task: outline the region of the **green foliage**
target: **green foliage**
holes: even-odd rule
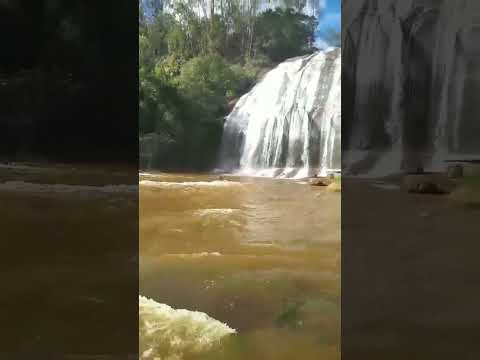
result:
[[[227,36],[227,25],[220,16],[216,15],[210,20],[210,23],[207,28],[206,37],[205,39],[206,43],[206,48],[204,53],[215,54],[219,54],[223,55],[225,51],[225,43]]]
[[[257,79],[262,69],[262,66],[258,66],[252,63],[246,63],[245,65],[241,65],[237,64],[231,66],[231,69],[234,74],[236,81],[236,92],[232,94],[226,94],[230,97],[237,97],[234,95],[239,95],[248,92]]]
[[[127,135],[131,130],[132,116],[136,117],[136,108],[128,105],[135,95],[136,73],[131,70],[136,68],[139,55],[145,65],[149,43],[138,37],[131,27],[117,24],[133,24],[137,21],[136,4],[128,0],[112,1],[49,1],[0,1],[0,23],[2,27],[2,51],[0,95],[0,152],[13,160],[20,161],[36,154],[51,161],[76,160],[88,162],[115,159],[128,162],[136,160],[136,143]],[[105,148],[106,137],[118,137],[117,147]],[[131,51],[138,41],[142,43],[138,54]]]
[[[217,55],[208,55],[194,58],[187,62],[182,69],[178,81],[179,88],[183,90],[185,95],[193,101],[202,100],[215,102],[220,101],[224,101],[228,93],[235,95],[237,88],[237,80],[234,72],[230,66],[223,58]]]
[[[154,58],[154,53],[150,42],[148,38],[144,35],[140,34],[139,37],[139,63],[143,66],[151,66],[152,62]]]
[[[305,54],[311,52],[313,41],[313,31],[316,25],[315,18],[306,16],[291,9],[283,10],[278,8],[274,11],[270,10],[263,13],[256,19],[256,28],[258,33],[255,43],[255,48],[267,56],[273,61],[278,62],[282,61],[287,58]]]
[[[242,8],[237,1],[224,1],[221,12],[208,17],[197,15],[187,3],[176,2],[173,15],[157,12],[155,18],[141,18],[139,24],[139,92],[140,96],[139,113],[140,136],[153,133],[161,143],[158,160],[154,165],[163,167],[202,168],[213,166],[220,143],[224,118],[228,110],[228,103],[248,91],[259,77],[276,62],[313,51],[314,20],[291,10],[276,10],[256,15],[254,10]],[[295,1],[294,6],[301,6],[301,1]]]
[[[182,67],[185,62],[184,58],[173,54],[160,59],[157,63],[155,67],[154,72],[156,77],[163,80],[165,82],[170,82],[177,76],[181,73]]]

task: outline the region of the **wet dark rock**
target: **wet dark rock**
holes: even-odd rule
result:
[[[327,186],[331,184],[333,180],[332,178],[328,177],[314,177],[309,179],[309,184],[313,186]]]
[[[232,112],[236,105],[239,100],[239,98],[235,98],[228,101],[227,105],[227,109],[228,113]]]
[[[404,184],[406,188],[409,193],[426,194],[446,194],[451,192],[453,185],[448,179],[447,174],[441,173],[413,173],[405,175],[404,180]]]

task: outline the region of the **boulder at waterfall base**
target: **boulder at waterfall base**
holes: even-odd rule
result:
[[[309,184],[313,186],[328,186],[332,183],[332,179],[327,177],[314,177],[309,179]]]
[[[451,192],[453,184],[448,178],[446,173],[416,173],[414,174],[409,174],[405,175],[404,180],[404,185],[406,189],[409,193],[426,194],[446,194]]]

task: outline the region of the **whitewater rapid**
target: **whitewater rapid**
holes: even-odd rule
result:
[[[146,297],[139,295],[139,333],[140,359],[145,360],[149,359],[176,360],[181,360],[187,355],[196,355],[204,353],[220,345],[222,339],[227,336],[237,332],[228,326],[210,317],[205,313],[180,309],[174,309],[168,305],[159,303]]]
[[[272,70],[249,92],[240,99],[231,113],[226,119],[222,144],[220,167],[226,171],[238,173],[242,175],[298,178],[310,176],[315,173],[324,174],[341,168],[340,150],[341,142],[341,49],[331,48],[310,55],[287,60]]]
[[[81,194],[85,193],[112,194],[132,194],[134,195],[138,193],[138,185],[133,185],[122,184],[116,185],[106,185],[102,186],[84,185],[56,184],[52,184],[36,183],[20,181],[7,181],[0,183],[0,191],[35,193],[38,194]]]

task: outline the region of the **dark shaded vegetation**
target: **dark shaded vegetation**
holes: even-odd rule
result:
[[[314,52],[314,33],[316,26],[316,18],[306,16],[293,8],[271,10],[257,14],[256,9],[243,9],[238,1],[225,1],[222,11],[212,12],[206,16],[200,14],[190,7],[177,3],[173,9],[174,15],[157,7],[150,7],[147,16],[140,1],[139,46],[139,128],[141,151],[141,167],[153,167],[165,169],[207,169],[214,166],[221,140],[224,117],[228,114],[229,105],[250,89],[262,73],[285,59]]]
[[[43,0],[33,1],[0,1],[0,38],[2,45],[0,62],[0,157],[18,161],[33,160],[74,161],[99,161],[136,162],[138,145],[136,116],[137,108],[134,100],[137,96],[137,23],[138,9],[136,4],[126,0],[93,2]]]
[[[63,0],[0,0],[0,172],[2,216],[2,291],[0,296],[2,329],[0,359],[95,358],[99,357],[126,358],[138,352],[138,266],[134,257],[138,252],[138,195],[136,191],[109,193],[110,187],[89,191],[91,185],[138,184],[138,102],[138,8],[136,3],[128,0],[76,1]],[[35,163],[42,162],[69,163],[61,166],[40,164],[36,167],[4,166],[3,161]],[[65,191],[62,184],[83,186]]]

